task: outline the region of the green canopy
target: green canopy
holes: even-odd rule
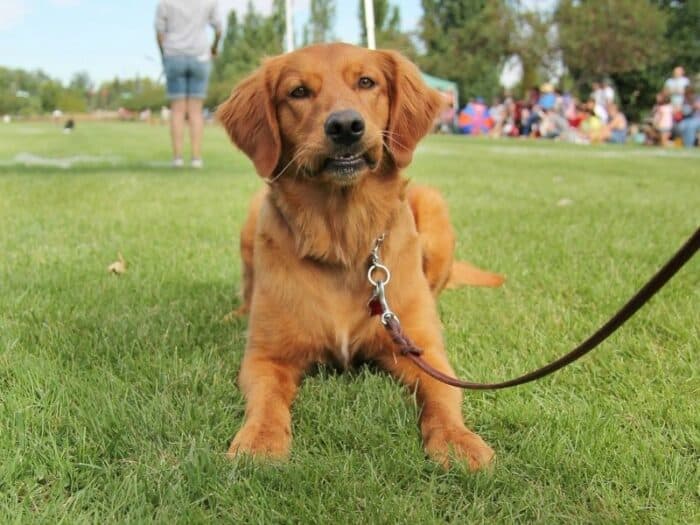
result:
[[[456,83],[451,81],[433,76],[425,73],[421,73],[423,78],[427,85],[435,89],[442,91],[451,91],[456,94],[458,91],[458,87]]]
[[[427,85],[442,92],[451,92],[453,96],[454,107],[457,111],[459,107],[458,94],[458,87],[457,83],[421,72],[423,78]]]
[[[454,111],[454,119],[453,126],[456,121],[457,115],[459,111],[459,104],[458,85],[454,82],[421,72],[423,79],[428,86],[439,91],[449,93],[451,94],[452,104]]]

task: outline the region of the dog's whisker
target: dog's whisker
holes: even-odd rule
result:
[[[292,158],[283,168],[280,172],[273,177],[269,179],[265,179],[266,183],[271,184],[278,180],[296,160],[305,152],[304,148],[300,148],[295,154]]]
[[[398,146],[403,149],[408,149],[402,142],[395,138],[396,133],[386,130],[385,130],[381,132],[382,137],[384,137],[388,139],[394,144]],[[388,144],[387,143],[383,141],[384,145],[388,148]]]

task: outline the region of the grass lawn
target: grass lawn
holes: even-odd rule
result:
[[[457,468],[446,473],[423,456],[413,400],[391,379],[367,367],[344,375],[325,370],[305,380],[293,412],[294,442],[290,462],[280,465],[225,460],[224,451],[243,418],[243,399],[234,384],[245,341],[245,322],[223,323],[220,318],[236,305],[240,268],[236,241],[249,197],[260,185],[247,160],[230,146],[221,129],[207,128],[204,171],[168,169],[169,146],[166,128],[142,124],[80,124],[70,137],[48,124],[0,125],[0,523],[135,523],[151,521],[169,523],[331,523],[700,523],[700,322],[700,260],[696,258],[641,312],[589,358],[541,382],[497,393],[466,393],[463,410],[468,421],[498,452],[494,473],[474,475]],[[413,179],[439,187],[449,200],[461,257],[509,276],[501,290],[465,289],[444,293],[440,302],[447,346],[458,374],[477,380],[500,380],[528,371],[563,353],[597,328],[669,257],[700,223],[700,156],[697,151],[571,146],[541,142],[471,140],[460,137],[431,137],[423,142],[409,171]],[[128,261],[128,272],[119,278],[105,271],[120,251]]]

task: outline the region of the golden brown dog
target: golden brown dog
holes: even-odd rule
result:
[[[269,182],[268,189],[255,197],[241,237],[244,278],[242,314],[249,310],[249,335],[238,382],[247,401],[245,421],[230,445],[229,452],[282,458],[288,454],[291,440],[290,408],[304,372],[315,363],[332,362],[345,366],[357,360],[371,360],[416,391],[421,408],[420,423],[425,449],[432,458],[447,466],[450,456],[476,470],[490,464],[494,452],[481,438],[464,426],[461,410],[461,391],[428,377],[399,354],[378,319],[369,315],[367,306],[372,290],[367,280],[368,258],[378,236],[386,234],[380,257],[393,274],[386,294],[405,331],[425,353],[425,360],[444,372],[453,373],[445,354],[434,297],[448,284],[499,285],[500,277],[454,261],[454,235],[443,199],[430,188],[408,188],[400,171],[411,162],[413,150],[431,126],[442,98],[423,83],[418,69],[399,54],[389,51],[372,51],[344,44],[316,45],[265,61],[263,66],[239,84],[217,114],[236,145],[251,158],[259,175]]]

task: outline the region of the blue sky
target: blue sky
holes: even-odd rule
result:
[[[158,77],[160,69],[154,35],[153,20],[157,0],[0,0],[0,65],[34,70],[41,69],[53,76],[67,82],[76,71],[87,71],[93,80],[100,82],[117,76],[132,77],[136,75]],[[337,8],[335,34],[341,40],[356,43],[359,38],[360,30],[357,12],[358,0],[336,0]],[[401,5],[403,29],[415,29],[421,15],[420,0],[394,0],[395,5]],[[294,0],[296,8],[295,26],[300,27],[308,16],[308,0]],[[242,9],[247,0],[219,0],[222,10],[233,8]],[[268,10],[271,0],[255,0],[256,8],[263,11]]]

